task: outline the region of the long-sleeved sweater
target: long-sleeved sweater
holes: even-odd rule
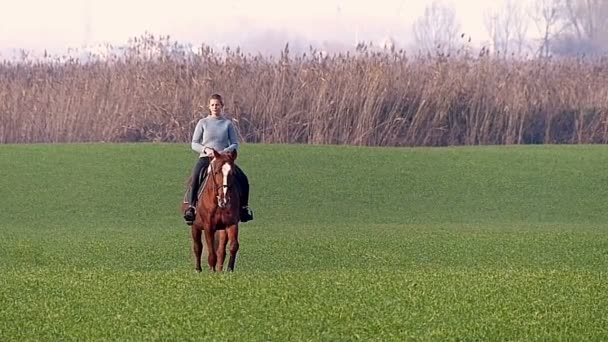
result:
[[[210,115],[199,120],[193,133],[191,147],[203,157],[205,148],[212,148],[219,152],[226,152],[234,150],[238,150],[239,146],[237,134],[233,122],[229,119],[223,116],[215,117]]]

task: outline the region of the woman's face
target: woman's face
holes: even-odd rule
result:
[[[216,116],[221,114],[221,111],[223,106],[220,100],[215,99],[211,99],[209,102],[209,109],[212,115],[216,115]]]

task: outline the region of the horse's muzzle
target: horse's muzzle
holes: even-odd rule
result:
[[[228,198],[219,196],[217,196],[217,199],[218,207],[222,209],[227,207],[229,203],[229,202]]]

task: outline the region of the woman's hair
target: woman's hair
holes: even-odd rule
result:
[[[222,97],[220,94],[215,93],[210,96],[209,101],[214,100],[219,100],[219,101],[223,107],[224,103]]]

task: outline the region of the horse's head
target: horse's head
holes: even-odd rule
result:
[[[225,208],[230,205],[232,196],[236,190],[234,189],[235,181],[234,172],[235,168],[234,163],[237,156],[236,151],[224,153],[219,153],[214,150],[213,157],[210,163],[208,171],[208,175],[216,193],[217,204],[219,208]]]

